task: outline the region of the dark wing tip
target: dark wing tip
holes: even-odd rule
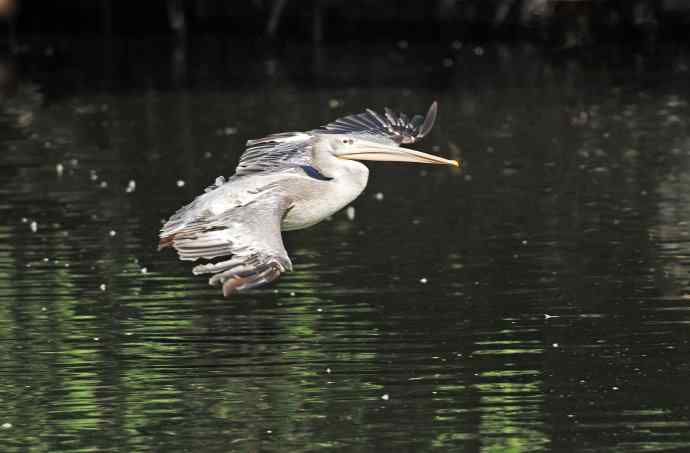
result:
[[[418,115],[410,117],[403,113],[398,113],[385,106],[383,114],[379,114],[373,110],[369,109],[362,113],[346,116],[320,127],[315,131],[331,133],[354,133],[380,135],[385,136],[397,143],[410,144],[422,138],[431,131],[437,116],[438,104],[435,100],[431,105],[425,117]]]
[[[172,236],[161,237],[159,241],[158,247],[158,251],[160,251],[168,247],[172,247],[174,239],[174,235],[170,235]]]
[[[228,297],[233,294],[258,287],[271,282],[279,278],[282,272],[292,269],[289,261],[284,264],[278,257],[270,258],[268,262],[261,262],[262,257],[254,256],[249,259],[245,262],[240,260],[234,263],[231,259],[226,266],[231,266],[228,270],[215,274],[208,282],[213,286],[221,286],[224,297]],[[206,273],[207,269],[199,269],[199,273]],[[220,270],[225,263],[219,263],[221,267],[217,268]],[[217,269],[210,269],[211,273]]]
[[[281,266],[276,263],[270,263],[267,268],[256,272],[256,273],[244,276],[234,275],[222,283],[222,291],[225,298],[230,297],[232,294],[255,288],[271,282],[277,279],[281,274],[282,270]]]

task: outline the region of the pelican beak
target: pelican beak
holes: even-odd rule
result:
[[[459,167],[459,161],[446,159],[438,156],[400,147],[385,145],[373,142],[368,142],[360,144],[354,148],[342,154],[338,154],[337,157],[342,159],[359,160],[384,161],[409,162],[431,164],[449,165]]]

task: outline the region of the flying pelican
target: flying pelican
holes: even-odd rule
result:
[[[160,232],[159,250],[172,245],[182,261],[211,260],[222,257],[227,259],[196,265],[193,274],[214,274],[209,281],[209,285],[222,286],[224,296],[260,286],[276,279],[284,272],[292,270],[292,263],[283,244],[281,232],[306,228],[318,223],[342,209],[359,196],[367,185],[369,170],[360,160],[411,162],[459,166],[459,162],[398,146],[416,142],[431,131],[437,115],[437,105],[434,101],[425,117],[416,115],[410,119],[403,113],[397,114],[386,108],[384,116],[368,109],[363,113],[343,117],[312,131],[280,133],[249,141],[234,174],[227,181],[221,175],[204,193],[179,210],[165,223]]]

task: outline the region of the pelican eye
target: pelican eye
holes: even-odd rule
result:
[[[342,138],[342,143],[347,144],[353,144],[355,140],[351,139],[344,138],[343,140]]]

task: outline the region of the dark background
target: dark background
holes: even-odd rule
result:
[[[78,1],[0,0],[0,261],[0,449],[3,453],[96,451],[271,452],[369,451],[498,453],[569,452],[636,453],[690,451],[690,100],[687,2],[683,1],[267,1]],[[414,148],[462,161],[461,168],[372,163],[369,186],[350,208],[311,228],[283,235],[295,269],[270,286],[228,300],[170,251],[156,251],[160,223],[221,175],[230,176],[247,140],[280,131],[309,130],[343,115],[386,106],[411,114],[424,112],[437,99],[440,113],[433,131]]]
[[[232,36],[269,37],[291,40],[335,41],[371,39],[426,39],[453,38],[478,40],[529,38],[543,40],[556,45],[577,46],[612,40],[674,38],[688,36],[687,25],[690,20],[690,4],[681,0],[439,0],[434,1],[312,0],[151,0],[147,1],[73,0],[50,2],[39,0],[1,0],[0,15],[13,24],[17,34],[24,36],[52,34],[75,35],[155,35],[171,33],[219,33]]]

